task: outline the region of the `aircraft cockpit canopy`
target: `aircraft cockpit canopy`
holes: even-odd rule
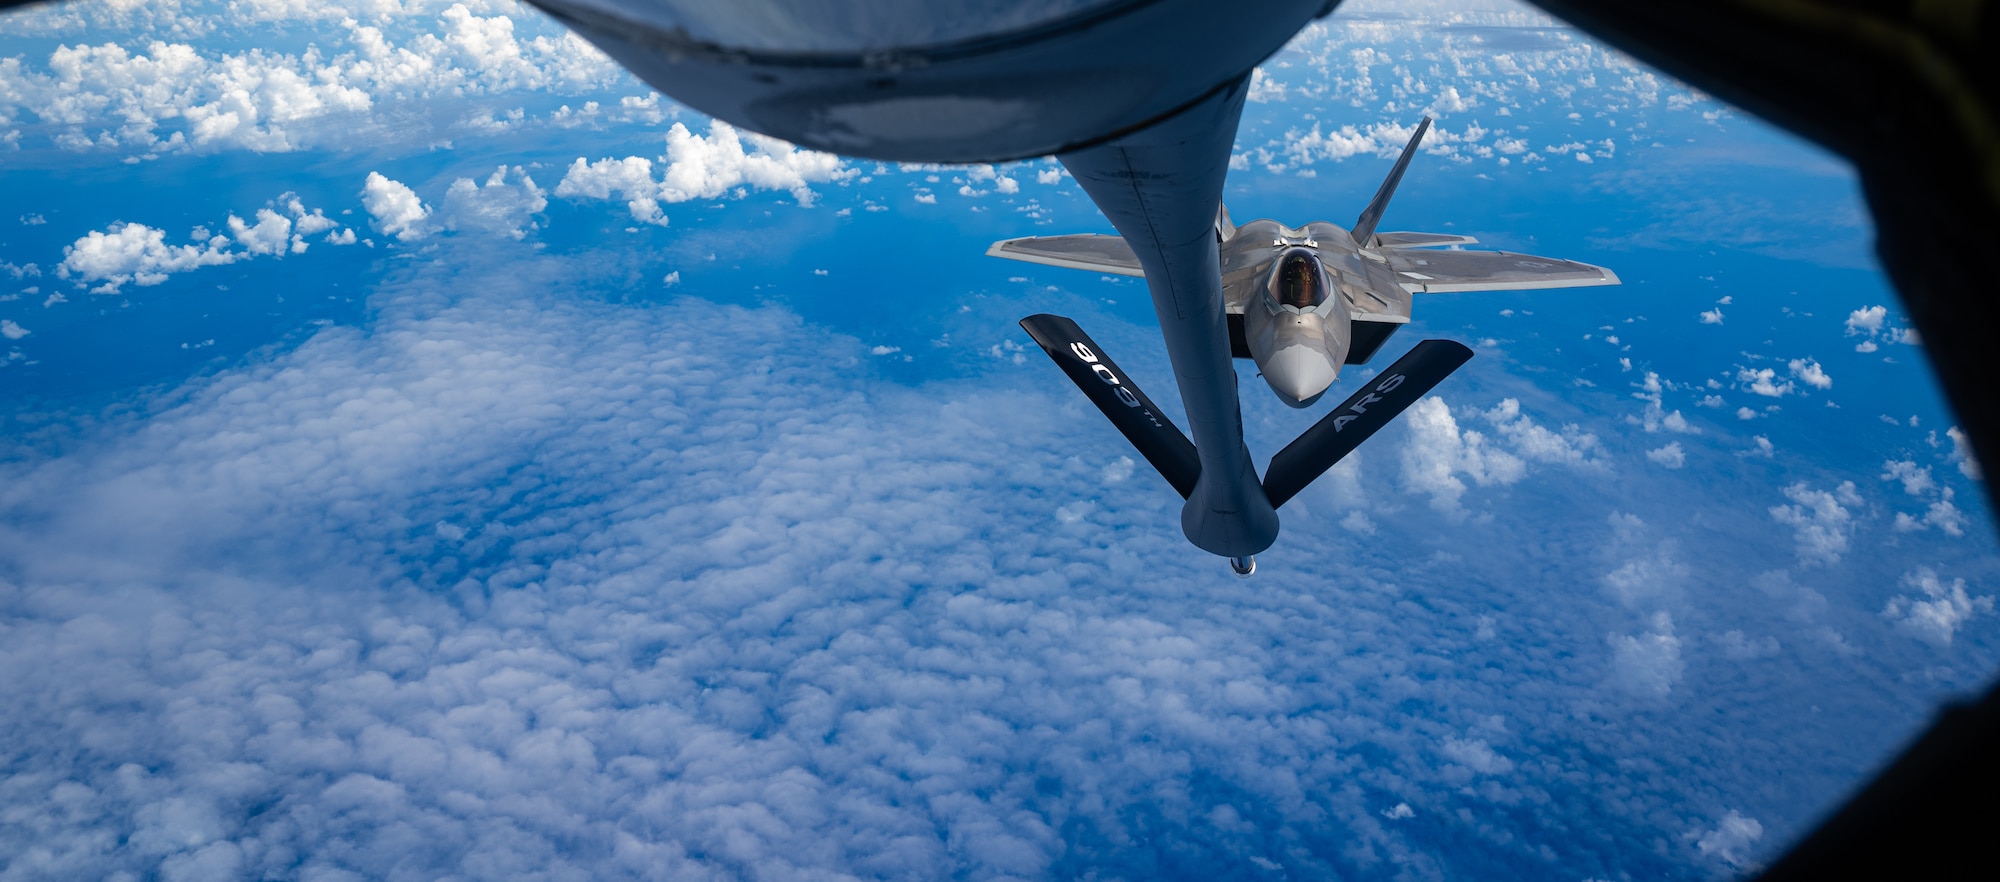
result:
[[[1296,248],[1289,251],[1279,259],[1272,278],[1272,292],[1280,304],[1304,310],[1313,308],[1325,302],[1331,291],[1327,273],[1314,252],[1304,248]]]

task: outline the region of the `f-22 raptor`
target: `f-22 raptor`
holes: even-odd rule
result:
[[[1593,265],[1501,251],[1460,251],[1476,239],[1454,234],[1376,231],[1386,208],[1432,120],[1423,118],[1377,193],[1351,229],[1320,221],[1295,229],[1266,218],[1235,226],[1225,206],[1218,206],[1214,235],[1232,357],[1252,361],[1277,398],[1300,409],[1315,404],[1337,379],[1344,364],[1367,364],[1411,315],[1413,294],[1619,284],[1613,271]],[[1274,458],[1261,481],[1266,501],[1275,510],[1472,356],[1469,348],[1449,341],[1427,339]],[[1026,330],[1185,498],[1193,493],[1202,469],[1193,446],[1071,320],[1040,314],[1021,321]],[[1008,239],[992,244],[988,255],[1042,264],[1143,277],[1146,273],[1135,250],[1121,236],[1086,234]],[[1233,569],[1246,577],[1256,566],[1251,555],[1230,555]]]

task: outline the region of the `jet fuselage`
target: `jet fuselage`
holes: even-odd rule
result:
[[[1316,402],[1338,377],[1342,366],[1351,360],[1364,361],[1395,326],[1409,322],[1411,298],[1381,254],[1358,248],[1347,229],[1322,221],[1292,229],[1267,218],[1232,227],[1224,211],[1217,223],[1219,253],[1227,312],[1241,318],[1242,346],[1274,393],[1288,405],[1300,409]],[[1354,352],[1356,323],[1387,325],[1371,336],[1368,352]]]

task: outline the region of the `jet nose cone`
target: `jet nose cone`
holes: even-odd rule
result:
[[[1307,407],[1317,401],[1337,378],[1338,369],[1324,352],[1305,346],[1289,346],[1273,354],[1262,367],[1264,379],[1282,401],[1294,408]]]

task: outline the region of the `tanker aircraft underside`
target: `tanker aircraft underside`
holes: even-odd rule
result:
[[[1322,220],[1295,229],[1265,218],[1235,226],[1225,206],[1216,206],[1213,239],[1231,356],[1253,361],[1272,392],[1289,407],[1310,407],[1331,387],[1345,364],[1366,364],[1411,316],[1413,294],[1619,284],[1612,271],[1588,264],[1500,251],[1466,251],[1473,237],[1440,233],[1375,232],[1383,212],[1432,120],[1423,119],[1374,198],[1350,230]],[[1471,350],[1453,341],[1425,340],[1274,457],[1259,483],[1272,514],[1269,537],[1275,539],[1275,510],[1471,357]],[[1061,316],[1036,315],[1021,324],[1176,490],[1192,501],[1203,469],[1198,451],[1075,323]],[[1140,257],[1124,237],[1115,235],[1085,234],[1009,239],[992,244],[990,256],[1105,273],[1146,277]],[[1241,576],[1254,570],[1254,559],[1230,538],[1215,537]],[[1211,551],[1196,534],[1190,525],[1190,538]]]

